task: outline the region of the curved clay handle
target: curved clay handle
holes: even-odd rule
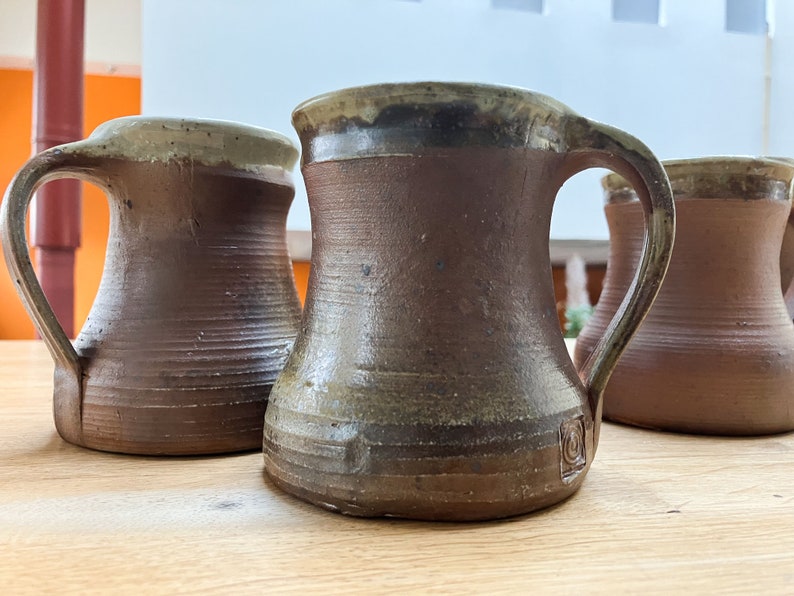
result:
[[[788,193],[791,206],[782,242],[780,257],[780,265],[781,287],[786,305],[790,318],[794,318],[794,181],[789,180],[789,184]],[[766,158],[782,162],[790,168],[794,168],[794,158],[776,157]]]
[[[788,219],[783,239],[780,262],[781,268],[781,288],[784,294],[789,295],[794,287],[794,202],[788,218]]]
[[[570,156],[567,162],[566,177],[590,167],[604,167],[618,172],[635,187],[645,214],[646,235],[639,267],[623,301],[599,342],[579,372],[588,392],[591,408],[596,421],[595,444],[598,440],[598,422],[601,417],[604,390],[617,362],[651,307],[666,273],[672,252],[675,229],[675,210],[672,191],[664,168],[650,150],[639,140],[621,130],[577,116],[567,121],[566,132]]]
[[[34,193],[38,187],[51,180],[68,177],[86,180],[93,180],[86,165],[86,157],[82,150],[87,142],[80,141],[47,149],[33,157],[19,170],[9,186],[0,209],[0,230],[6,261],[17,291],[38,332],[47,346],[56,364],[55,374],[57,391],[54,407],[56,425],[61,435],[68,440],[78,442],[81,435],[82,367],[75,349],[57,319],[37,279],[30,259],[25,229],[27,212]]]
[[[794,319],[794,203],[793,201],[783,239],[780,259],[781,277],[781,287],[783,292],[785,305],[790,318]],[[794,195],[794,185],[790,190]]]

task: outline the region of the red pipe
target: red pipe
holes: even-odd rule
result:
[[[84,0],[38,0],[37,16],[36,57],[34,77],[33,150],[38,152],[56,145],[83,138],[84,36]],[[74,337],[74,272],[75,252],[80,243],[80,183],[73,180],[59,180],[47,184],[38,191],[32,208],[31,231],[32,243],[36,250],[37,273],[43,290],[67,336]]]

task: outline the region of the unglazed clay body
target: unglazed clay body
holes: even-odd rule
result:
[[[667,278],[648,316],[618,364],[605,391],[604,414],[609,419],[650,428],[693,433],[744,435],[775,433],[794,429],[794,326],[787,312],[781,289],[781,245],[791,209],[791,197],[794,162],[747,158],[703,158],[664,162],[676,197],[677,223],[676,242]],[[644,237],[642,209],[630,184],[613,174],[605,178],[606,210],[611,240],[608,268],[602,293],[594,314],[578,338],[575,359],[581,367],[595,346],[628,288],[641,251]]]
[[[3,205],[2,223],[6,257],[25,305],[55,358],[55,421],[60,434],[70,442],[95,449],[140,454],[202,454],[254,449],[261,445],[262,421],[269,391],[286,358],[298,329],[300,308],[286,248],[285,221],[294,192],[290,174],[298,152],[285,138],[269,131],[226,122],[130,117],[104,123],[86,140],[53,148],[31,158],[13,181]],[[73,347],[53,316],[32,271],[25,242],[24,221],[28,203],[35,188],[46,181],[66,177],[80,178],[100,186],[110,198],[111,230],[102,282],[88,318]]]

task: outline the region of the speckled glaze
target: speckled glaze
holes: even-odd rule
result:
[[[263,415],[272,383],[282,368],[299,326],[300,308],[286,246],[285,221],[294,192],[290,174],[298,152],[283,136],[262,129],[218,121],[131,117],[110,121],[97,128],[88,139],[50,149],[30,159],[11,183],[0,214],[6,259],[24,304],[55,359],[54,413],[57,430],[69,442],[99,450],[143,454],[203,454],[255,449],[261,445]],[[88,318],[73,346],[58,324],[36,280],[27,251],[24,224],[28,203],[37,186],[65,176],[96,183],[109,197],[111,225],[103,278]]]
[[[650,428],[693,433],[744,435],[775,433],[794,429],[794,326],[787,313],[781,290],[781,245],[790,214],[794,163],[771,159],[717,157],[664,162],[676,198],[677,222],[676,245],[667,278],[650,312],[613,373],[604,396],[604,415],[609,419]],[[606,211],[611,239],[608,267],[603,290],[594,314],[578,338],[574,361],[581,367],[596,345],[628,287],[643,245],[642,209],[631,186],[617,175],[605,177]]]
[[[419,83],[375,86],[334,92],[302,104],[292,116],[303,146],[303,169],[312,215],[312,267],[302,326],[295,347],[273,390],[265,419],[264,450],[266,472],[280,488],[320,506],[351,515],[447,520],[489,519],[518,514],[554,504],[577,491],[594,456],[598,438],[601,390],[619,354],[654,297],[667,265],[674,229],[672,198],[663,170],[648,149],[630,135],[580,117],[554,100],[521,89],[452,83]],[[556,317],[548,251],[551,209],[558,187],[573,173],[594,165],[613,167],[638,182],[649,215],[651,243],[639,270],[636,291],[617,317],[612,333],[597,351],[580,381],[566,351]]]

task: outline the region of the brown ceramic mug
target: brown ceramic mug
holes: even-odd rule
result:
[[[262,421],[269,391],[285,360],[299,327],[300,307],[286,246],[285,220],[294,192],[290,172],[298,153],[285,137],[264,129],[217,121],[130,117],[110,121],[97,128],[88,139],[48,149],[32,158],[12,180],[0,213],[6,259],[20,296],[55,361],[54,411],[57,430],[69,442],[100,450],[145,454],[202,454],[254,449],[261,445]],[[84,328],[72,344],[58,323],[34,275],[25,238],[25,215],[34,190],[44,182],[67,177],[88,181],[102,188],[109,198],[111,224],[104,271],[98,292]]]
[[[452,83],[374,85],[331,93],[301,104],[292,115],[302,144],[302,170],[307,186],[313,225],[312,265],[301,333],[271,396],[265,420],[264,454],[267,473],[283,489],[322,507],[352,515],[451,520],[487,519],[519,514],[556,503],[572,494],[581,484],[595,454],[599,431],[601,394],[615,362],[653,300],[666,269],[675,230],[672,196],[662,167],[644,145],[626,133],[581,117],[551,98],[518,88]],[[568,176],[591,166],[613,167],[640,186],[650,235],[630,293],[579,379],[566,350],[556,315],[548,251],[550,219],[555,195]]]
[[[695,433],[749,435],[781,432],[794,429],[794,325],[788,315],[781,291],[781,261],[785,263],[789,255],[781,255],[781,245],[790,215],[794,163],[770,158],[715,157],[664,162],[675,195],[677,216],[676,244],[665,283],[646,319],[616,367],[604,396],[604,415],[609,419],[650,428]],[[632,185],[615,174],[603,179],[606,196],[605,210],[610,231],[610,252],[603,290],[593,315],[576,342],[575,361],[582,367],[595,347],[632,280],[632,272],[640,256],[644,241],[643,212]]]

